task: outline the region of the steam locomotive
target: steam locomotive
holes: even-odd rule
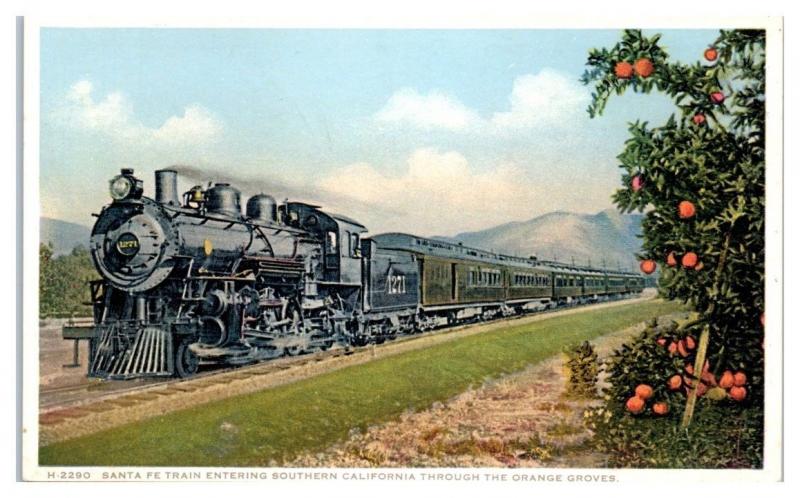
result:
[[[90,327],[65,326],[64,339],[89,339],[89,376],[116,379],[156,376],[188,377],[196,373],[200,364],[238,365],[341,346],[360,346],[469,321],[485,320],[554,307],[628,296],[642,292],[645,279],[634,273],[604,270],[510,256],[402,233],[390,233],[366,237],[367,228],[355,220],[300,202],[277,203],[273,197],[260,193],[249,198],[242,214],[240,191],[222,182],[205,189],[198,185],[178,197],[177,171],[166,169],[155,172],[155,199],[143,196],[143,182],[128,168],[109,182],[112,202],[99,213],[91,234],[90,253],[102,279],[90,283],[94,320]]]

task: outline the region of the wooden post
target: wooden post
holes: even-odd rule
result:
[[[700,336],[694,367],[693,375],[696,379],[688,394],[687,401],[681,424],[682,429],[687,429],[692,420],[697,398],[697,389],[700,383],[704,364],[706,360],[710,331],[710,324],[706,322]],[[714,282],[712,288],[716,292],[718,288],[728,251],[732,234],[733,222],[730,230],[727,234],[716,270]],[[707,317],[712,314],[715,308],[715,304],[713,301],[709,306],[704,315]]]
[[[700,378],[706,358],[709,339],[709,331],[710,327],[707,323],[703,329],[700,336],[694,367],[693,375],[697,377],[688,395],[687,402],[680,427],[687,429],[693,417],[694,410],[697,398],[697,388],[700,382]]]

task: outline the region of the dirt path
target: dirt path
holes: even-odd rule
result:
[[[40,413],[39,436],[40,444],[45,445],[85,435],[218,400],[259,391],[297,381],[324,373],[394,355],[505,327],[525,324],[552,318],[601,309],[628,305],[653,299],[652,292],[639,298],[605,303],[587,307],[574,308],[524,317],[518,319],[457,328],[371,348],[364,348],[346,356],[327,357],[318,361],[312,358],[305,363],[282,366],[279,360],[206,377],[163,386],[142,389],[131,394],[119,395],[99,401],[91,401],[77,406],[45,410]]]
[[[556,356],[520,372],[464,393],[444,404],[438,404],[423,412],[403,414],[398,421],[371,428],[364,434],[353,434],[349,440],[322,453],[302,455],[288,465],[300,467],[553,467],[594,468],[604,466],[605,456],[589,449],[586,443],[591,436],[582,423],[584,409],[600,401],[587,399],[570,399],[564,396],[565,372],[562,367],[563,357]],[[643,324],[592,340],[600,359],[604,358],[625,341],[643,329]],[[677,314],[670,318],[680,318],[683,314]]]

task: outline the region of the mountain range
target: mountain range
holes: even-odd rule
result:
[[[40,243],[52,245],[54,255],[56,256],[70,253],[77,246],[82,246],[88,249],[91,229],[83,225],[45,217],[40,217]]]
[[[639,236],[643,214],[623,214],[609,208],[596,214],[581,214],[559,211],[550,213],[525,221],[513,222],[480,231],[461,233],[452,237],[434,237],[439,239],[505,254],[524,257],[535,256],[540,259],[610,268],[632,270],[639,266],[635,254],[641,250],[641,242]]]
[[[590,264],[595,267],[634,269],[637,265],[635,253],[641,250],[639,235],[643,214],[623,214],[610,209],[594,214],[581,214],[559,211],[546,214],[526,221],[512,222],[479,231],[461,233],[452,237],[433,237],[438,239],[501,253],[525,257],[534,255],[541,259],[580,264]],[[68,253],[79,244],[87,248],[91,229],[83,225],[42,217],[40,226],[41,242],[52,244],[56,255]]]

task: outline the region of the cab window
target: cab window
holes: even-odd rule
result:
[[[338,248],[337,233],[334,231],[328,231],[326,237],[326,250],[329,252],[337,252]]]

